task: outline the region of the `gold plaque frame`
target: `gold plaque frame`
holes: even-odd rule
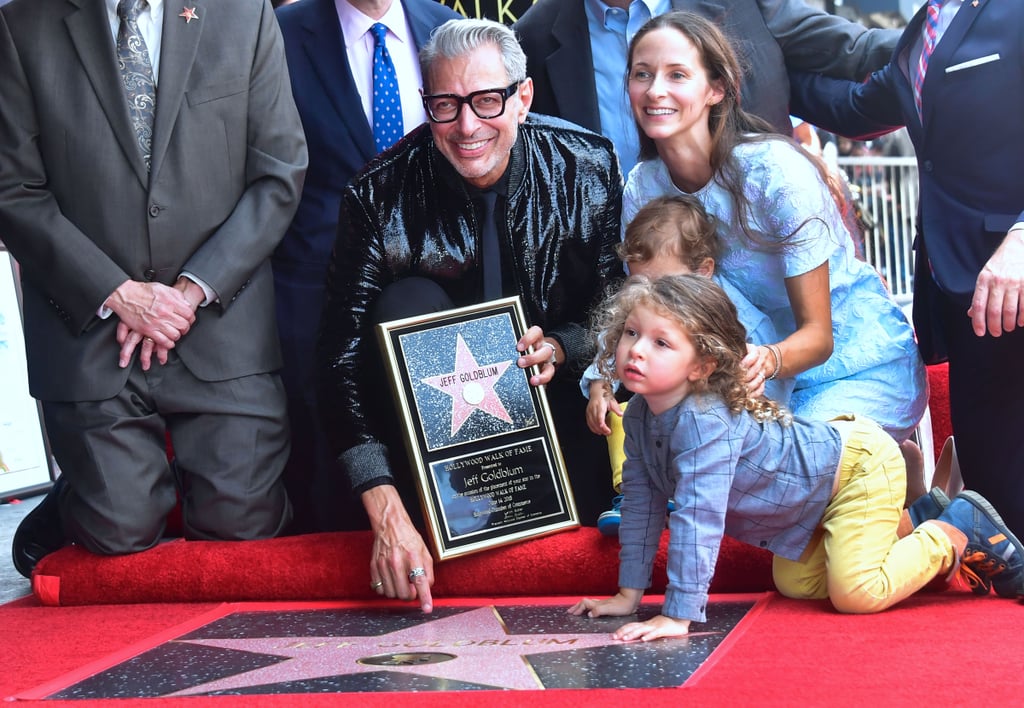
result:
[[[529,385],[529,372],[518,367],[515,345],[527,329],[520,302],[517,297],[379,324],[377,328],[410,457],[425,518],[437,559],[443,560],[579,526],[578,515],[543,387]]]

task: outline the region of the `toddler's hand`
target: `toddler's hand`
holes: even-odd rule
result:
[[[588,598],[583,598],[569,608],[568,613],[578,616],[585,614],[589,617],[594,618],[602,616],[622,616],[634,613],[639,605],[639,601],[643,591],[631,590],[627,592],[621,591],[611,598],[599,600]]]
[[[609,411],[621,417],[622,410],[620,405],[613,395],[607,382],[601,381],[596,381],[591,384],[589,400],[586,411],[587,425],[592,432],[598,435],[607,436],[611,434],[611,430],[607,423],[607,416]]]
[[[658,615],[645,622],[634,622],[626,624],[613,633],[614,638],[625,641],[637,640],[646,641],[660,638],[686,636],[691,621],[671,618],[662,615]]]

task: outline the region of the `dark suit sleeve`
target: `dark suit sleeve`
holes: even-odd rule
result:
[[[0,237],[21,266],[24,275],[46,291],[51,302],[74,333],[80,333],[92,322],[99,307],[114,289],[130,277],[87,236],[64,216],[54,195],[48,187],[48,179],[38,144],[39,125],[33,99],[33,91],[22,65],[18,47],[4,15],[0,14],[0,111]],[[33,42],[35,37],[21,36],[18,41]]]
[[[905,121],[900,110],[898,98],[893,88],[891,72],[898,71],[893,63],[883,70],[874,73],[868,81],[863,83],[834,79],[816,74],[790,73],[791,103],[791,112],[812,124],[829,131],[855,139],[866,140],[882,135],[903,126]]]
[[[251,64],[248,100],[247,149],[245,169],[247,186],[229,217],[188,260],[183,269],[200,278],[218,293],[222,307],[227,307],[233,295],[239,292],[256,269],[267,260],[283,236],[297,208],[307,165],[307,151],[302,125],[292,96],[281,34],[270,4],[263,5],[256,55]]]
[[[369,201],[350,184],[343,193],[338,228],[338,236],[328,270],[325,301],[317,344],[318,403],[324,430],[334,455],[338,456],[341,470],[354,490],[378,480],[392,481],[385,438],[389,415],[393,410],[375,334],[372,307],[383,287],[392,281],[387,263],[383,231]]]
[[[756,0],[767,27],[782,49],[788,69],[822,73],[839,78],[861,80],[889,61],[901,33],[897,30],[868,29],[859,23],[812,8],[801,0]]]

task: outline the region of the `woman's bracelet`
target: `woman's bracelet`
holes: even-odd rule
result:
[[[772,355],[774,359],[774,370],[765,380],[774,380],[780,372],[782,367],[782,359],[781,352],[778,346],[773,344],[765,345]]]

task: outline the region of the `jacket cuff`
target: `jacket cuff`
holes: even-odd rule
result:
[[[565,368],[571,371],[582,371],[586,365],[581,365],[584,361],[588,364],[593,360],[593,349],[591,345],[588,330],[581,326],[574,324],[569,325],[545,332],[545,336],[552,338],[558,342],[565,355]]]
[[[339,456],[338,460],[349,482],[351,489],[357,494],[373,487],[385,484],[394,484],[394,479],[391,473],[386,446],[380,443],[364,443],[348,449]]]

